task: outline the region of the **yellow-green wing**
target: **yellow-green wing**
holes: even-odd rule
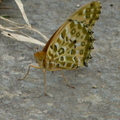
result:
[[[83,24],[85,23],[74,21],[76,20],[71,20],[61,31],[61,32],[58,36],[55,41],[51,42],[53,43],[49,45],[47,52],[47,56],[49,59],[50,60],[55,62],[56,64],[57,62],[57,67],[59,67],[63,69],[75,69],[79,67],[86,66],[89,59],[91,59],[91,57],[90,53],[93,48],[93,45],[94,39],[92,35],[92,31],[87,27]]]
[[[89,3],[80,8],[71,15],[68,19],[76,20],[80,22],[81,21],[86,22],[84,23],[88,25],[87,26],[91,29],[95,24],[95,23],[99,18],[101,11],[101,7],[102,9],[101,3],[99,1],[95,1],[90,3]]]
[[[75,69],[79,67],[86,66],[88,61],[91,57],[90,53],[93,48],[93,42],[94,40],[91,29],[96,20],[99,18],[100,13],[101,9],[101,5],[100,2],[96,1],[95,1],[84,6],[71,15],[56,32],[55,32],[46,45],[43,50],[47,52],[46,56],[48,59],[57,63],[57,67],[59,67],[63,69]]]
[[[59,28],[52,36],[48,42],[47,43],[43,50],[43,51],[47,51],[47,50],[49,46],[50,43],[51,45],[53,40],[54,42],[58,37],[64,27],[69,23],[69,19],[71,20],[75,20],[81,22],[81,21],[85,23],[90,29],[94,26],[95,23],[99,18],[101,11],[101,7],[102,9],[101,3],[99,1],[95,1],[90,3],[89,3],[80,8],[76,11],[69,17],[68,18]]]

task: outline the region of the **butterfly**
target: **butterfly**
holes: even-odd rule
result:
[[[45,46],[42,51],[39,51],[35,53],[34,54],[35,59],[39,66],[30,65],[28,69],[27,73],[23,79],[19,79],[19,80],[23,80],[27,76],[29,72],[31,67],[37,68],[38,69],[42,69],[44,73],[44,91],[46,94],[46,70],[50,71],[65,70],[69,70],[76,69],[80,67],[88,66],[88,60],[90,60],[92,58],[90,52],[91,54],[91,50],[94,49],[93,44],[94,40],[92,29],[95,24],[95,23],[99,18],[101,12],[101,8],[102,8],[101,4],[99,1],[95,1],[90,3],[89,3],[80,8],[71,15],[58,29],[52,36],[49,40]],[[71,85],[70,85],[62,73],[64,80],[70,87],[75,87]]]

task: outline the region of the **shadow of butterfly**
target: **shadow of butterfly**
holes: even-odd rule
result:
[[[93,36],[92,28],[95,24],[95,23],[99,18],[101,12],[101,8],[102,8],[101,4],[99,1],[95,1],[90,3],[89,3],[80,8],[71,15],[59,28],[52,36],[45,46],[42,51],[34,53],[34,55],[35,59],[39,66],[36,66],[30,65],[28,69],[27,73],[24,78],[18,80],[22,80],[26,78],[26,77],[29,73],[31,67],[37,68],[38,69],[42,69],[44,73],[44,91],[46,95],[46,70],[50,71],[65,70],[65,69],[70,70],[80,68],[78,67],[88,66],[88,60],[92,58],[90,53],[93,48],[94,50],[93,43],[95,40]],[[74,86],[70,85],[62,73],[64,80],[67,84],[69,86],[74,88]]]

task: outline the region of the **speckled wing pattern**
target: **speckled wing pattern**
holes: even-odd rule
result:
[[[90,3],[89,3],[85,5],[73,13],[68,19],[71,19],[72,17],[72,20],[76,20],[80,22],[82,21],[83,22],[87,25],[87,27],[91,28],[90,29],[94,26],[96,21],[98,20],[101,13],[102,6],[100,2],[99,1],[95,1]]]
[[[91,30],[95,23],[99,18],[99,16],[101,12],[101,3],[98,1],[96,1],[85,5],[79,9],[68,18],[56,32],[55,32],[46,45],[43,50],[47,52],[47,58],[52,61],[56,61],[55,62],[57,66],[58,67],[62,69],[75,69],[79,67],[86,66],[87,66],[87,64],[88,60],[92,58],[90,54],[90,53],[93,48],[93,44],[94,40],[93,33]]]

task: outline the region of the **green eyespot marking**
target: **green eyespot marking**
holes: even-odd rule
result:
[[[85,46],[85,42],[81,42],[81,46]]]
[[[80,35],[80,33],[78,31],[76,34],[76,37],[79,37]]]
[[[82,55],[83,54],[83,50],[80,50],[80,54]]]
[[[90,12],[91,10],[92,9],[88,8],[86,9],[86,13]]]
[[[76,33],[76,32],[75,28],[71,30],[71,33],[72,35]]]

